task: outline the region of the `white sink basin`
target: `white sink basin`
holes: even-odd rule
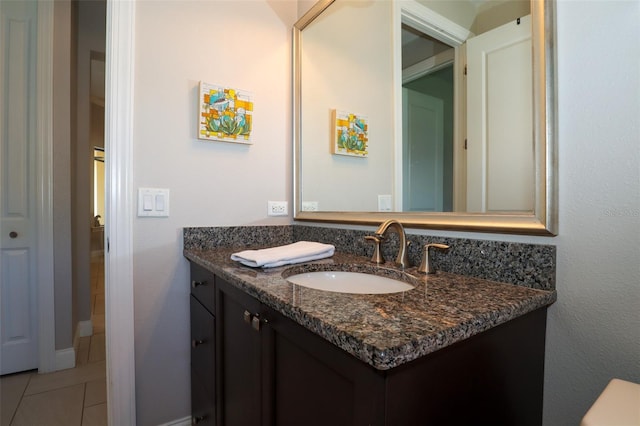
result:
[[[286,278],[286,280],[294,284],[309,288],[326,291],[343,293],[366,294],[383,294],[396,293],[411,290],[414,286],[398,280],[381,276],[357,272],[335,271],[319,271],[315,272],[309,272],[293,275]]]

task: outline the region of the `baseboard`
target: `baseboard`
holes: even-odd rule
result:
[[[82,337],[93,336],[93,328],[91,319],[85,321],[79,321],[77,325],[73,340],[73,349],[75,354],[79,353],[79,338]],[[75,363],[75,357],[74,359],[74,365]]]
[[[158,426],[188,426],[192,425],[192,421],[191,416],[188,416],[181,419],[178,419]]]
[[[75,349],[72,347],[60,350],[56,350],[55,357],[55,371],[67,369],[75,367]]]
[[[93,334],[93,329],[92,322],[91,320],[87,320],[85,321],[79,321],[77,325],[76,334],[79,337],[83,337],[92,336]]]

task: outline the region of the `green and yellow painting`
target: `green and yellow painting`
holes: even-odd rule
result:
[[[232,88],[200,82],[199,103],[199,116],[198,135],[199,139],[238,143],[251,144],[253,106],[252,95],[248,92]]]
[[[362,157],[368,157],[368,125],[366,117],[358,114],[344,112],[337,110],[333,110],[333,123],[334,127],[332,149],[332,154]]]

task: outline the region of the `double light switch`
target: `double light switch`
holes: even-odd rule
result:
[[[138,193],[138,217],[169,217],[169,189],[157,188],[139,188]]]

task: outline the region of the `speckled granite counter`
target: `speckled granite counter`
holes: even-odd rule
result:
[[[393,368],[450,345],[552,303],[556,300],[556,292],[534,289],[442,272],[434,275],[415,275],[415,267],[407,270],[416,286],[413,290],[401,293],[378,295],[361,295],[326,292],[290,284],[283,276],[291,273],[290,268],[296,268],[296,273],[308,269],[332,269],[338,265],[371,268],[366,257],[337,253],[331,258],[302,265],[286,266],[266,270],[249,268],[230,260],[231,254],[242,249],[225,247],[216,249],[185,248],[184,254],[186,258],[204,267],[255,298],[363,361],[380,370]]]

